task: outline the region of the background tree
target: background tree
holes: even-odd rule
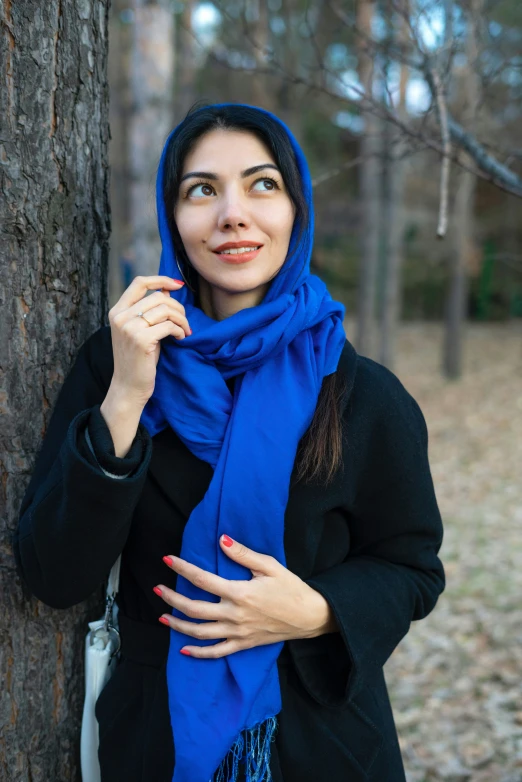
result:
[[[371,110],[371,103],[367,101],[361,111],[364,124],[364,132],[361,137],[360,148],[361,159],[359,187],[360,191],[361,218],[359,276],[359,294],[357,304],[357,348],[362,354],[371,355],[375,352],[375,326],[377,277],[380,245],[382,166],[382,124]],[[363,34],[356,41],[358,56],[358,75],[364,94],[372,96],[378,90],[377,65],[372,51],[368,48],[367,40],[371,35],[372,23],[378,8],[376,0],[358,0],[357,9],[357,27]]]
[[[37,6],[32,2],[1,3],[0,90],[1,119],[0,168],[0,273],[2,292],[0,397],[1,411],[1,469],[0,590],[3,600],[0,621],[0,777],[11,782],[79,779],[79,733],[84,694],[83,659],[87,621],[103,614],[103,591],[68,611],[52,610],[25,592],[16,574],[11,542],[23,494],[58,392],[82,342],[104,322],[106,314],[109,223],[108,182],[108,90],[107,86],[108,2],[64,3],[53,0]]]
[[[158,155],[172,126],[172,103],[175,60],[174,16],[169,2],[147,2],[143,0],[135,0],[132,12],[132,37],[130,63],[131,105],[129,120],[128,169],[130,173],[130,226],[131,246],[129,252],[134,268],[138,266],[144,275],[157,274],[158,266],[157,259],[160,249],[155,208],[155,173],[158,163]]]
[[[445,315],[446,323],[443,356],[443,369],[446,376],[453,378],[460,376],[462,370],[464,330],[467,316],[469,281],[468,277],[472,271],[473,253],[475,238],[474,224],[475,212],[476,176],[472,170],[472,162],[468,154],[463,153],[468,168],[459,170],[455,199],[454,216],[449,257],[449,276]],[[461,68],[458,93],[463,127],[469,128],[475,125],[479,108],[481,83],[478,57],[479,59],[483,8],[483,0],[471,0],[466,25],[465,65]],[[445,22],[449,31],[446,40],[450,43],[452,36],[454,7],[452,2],[446,7],[446,12],[449,16]]]

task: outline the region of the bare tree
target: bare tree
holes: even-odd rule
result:
[[[455,215],[453,225],[453,241],[450,250],[450,274],[445,316],[446,322],[443,358],[443,371],[448,378],[456,378],[461,375],[464,332],[467,315],[468,283],[468,266],[469,249],[473,240],[474,220],[474,199],[476,187],[476,176],[470,170],[460,170],[455,201]],[[478,29],[482,16],[484,0],[470,0],[469,16],[467,20],[466,59],[462,80],[463,123],[465,127],[473,127],[476,119],[480,96],[480,82],[476,63],[479,51],[479,33]]]
[[[253,77],[252,90],[252,100],[254,104],[271,111],[275,110],[275,96],[270,89],[270,76],[267,72],[266,65],[269,61],[271,48],[271,40],[269,12],[268,4],[263,0],[247,0],[246,10],[250,21],[251,33],[256,43],[254,54],[258,71]]]
[[[196,50],[197,44],[192,33],[195,4],[194,0],[185,0],[179,26],[179,41],[175,67],[176,77],[174,101],[176,115],[172,117],[172,125],[177,124],[186,114],[195,101],[195,82],[197,71],[197,61]]]
[[[500,150],[497,156],[491,149],[491,143],[484,144],[472,129],[464,128],[448,110],[446,119],[448,134],[454,146],[449,147],[441,137],[440,123],[434,118],[437,101],[437,77],[440,73],[431,53],[422,43],[418,34],[419,15],[427,15],[424,6],[405,13],[403,0],[390,0],[395,11],[405,16],[410,36],[387,53],[396,63],[404,63],[424,81],[433,94],[433,102],[424,117],[410,116],[405,120],[399,116],[394,106],[386,103],[354,82],[348,91],[343,70],[338,71],[323,62],[320,67],[324,73],[323,79],[317,76],[318,65],[314,65],[313,72],[307,72],[301,67],[292,72],[274,53],[264,69],[291,85],[303,87],[314,93],[322,93],[358,112],[367,112],[395,126],[402,132],[413,153],[423,149],[436,151],[442,158],[447,157],[459,166],[467,169],[506,192],[522,197],[522,178],[498,157],[517,158],[516,149]],[[338,17],[341,29],[361,38],[368,56],[372,58],[383,49],[383,42],[358,24],[357,16],[349,13],[334,0],[330,0],[329,7]],[[233,57],[230,47],[223,47],[219,41],[209,47],[199,41],[209,58],[232,70],[258,74],[261,68],[255,63],[242,64],[240,60],[253,59]],[[248,30],[241,28],[241,45],[253,52],[259,45]],[[229,28],[237,27],[237,20],[228,12],[227,3],[220,3],[219,10]],[[315,39],[313,34],[305,40],[308,45],[315,46]],[[459,52],[458,42],[450,59]],[[434,10],[438,4],[433,0],[430,7]],[[468,159],[462,158],[461,151],[468,153]],[[299,62],[307,62],[303,55]],[[359,14],[359,3],[355,7]],[[371,5],[375,0],[367,0]]]
[[[102,614],[103,593],[66,612],[53,610],[27,594],[16,574],[10,536],[17,525],[20,504],[58,392],[81,343],[104,322],[107,310],[107,270],[109,227],[108,180],[108,95],[107,86],[108,4],[103,0],[90,4],[61,3],[54,0],[38,8],[29,0],[0,4],[2,39],[0,54],[3,77],[0,84],[1,126],[0,273],[3,285],[0,392],[2,410],[1,445],[1,500],[0,589],[2,593],[0,675],[0,776],[10,782],[79,779],[79,739],[84,690],[82,659],[87,620]],[[38,11],[38,24],[29,22]]]
[[[405,213],[404,198],[406,162],[404,156],[406,150],[403,136],[396,126],[387,123],[387,141],[388,160],[392,158],[391,164],[387,165],[386,194],[384,208],[384,253],[385,259],[383,281],[383,298],[381,315],[380,344],[379,361],[392,370],[395,364],[395,352],[397,333],[401,310],[401,290],[404,247]],[[400,63],[396,112],[401,121],[407,121],[406,94],[410,68],[404,63]],[[401,12],[396,23],[392,16],[390,28],[391,35],[395,36],[395,23],[399,42],[404,41],[406,37],[406,27],[405,18],[409,10],[409,0],[402,0],[400,7]]]
[[[375,319],[377,270],[378,266],[381,213],[381,159],[380,155],[382,142],[380,122],[370,110],[363,111],[364,125],[364,133],[361,140],[360,190],[361,246],[359,273],[359,288],[357,304],[357,318],[356,347],[360,353],[372,356],[375,352]],[[360,37],[358,49],[358,66],[359,78],[365,94],[373,95],[375,79],[374,61],[365,44],[364,39]],[[374,0],[358,0],[357,11],[357,23],[359,28],[365,32],[365,39],[370,35],[375,6]]]
[[[129,133],[132,108],[132,96],[130,80],[130,67],[132,51],[132,10],[128,8],[128,0],[112,0],[110,9],[108,74],[110,89],[109,116],[111,133],[109,148],[109,156],[111,173],[110,182],[110,197],[112,221],[109,261],[109,306],[113,305],[121,295],[124,285],[122,270],[124,263],[130,259],[132,244],[132,234],[130,212],[130,173],[128,165],[129,155]]]
[[[156,274],[159,265],[160,249],[155,208],[155,194],[154,185],[159,153],[171,128],[174,67],[174,15],[169,3],[165,0],[161,3],[147,3],[143,0],[134,0],[132,31],[133,35],[130,78],[132,107],[129,119],[129,150],[128,169],[130,173],[130,214],[132,242],[129,254],[134,266],[134,273],[146,275]]]

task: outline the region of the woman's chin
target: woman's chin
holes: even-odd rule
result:
[[[249,274],[247,270],[244,270],[244,273],[224,276],[217,279],[208,281],[211,286],[216,288],[225,294],[234,295],[250,293],[265,287],[269,285],[270,280],[265,277],[261,277],[257,274]]]

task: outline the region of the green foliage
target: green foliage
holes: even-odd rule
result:
[[[507,27],[516,28],[522,28],[522,5],[519,0],[498,0],[498,2],[493,3],[488,13],[490,20]]]
[[[428,263],[418,251],[409,251],[405,257],[402,278],[402,319],[407,320],[441,320],[444,315],[445,300],[449,281],[447,266],[442,263]],[[316,239],[311,269],[326,282],[333,296],[343,302],[350,313],[356,312],[359,269],[359,252],[357,236],[318,235]],[[484,289],[484,279],[481,275],[470,280],[468,316],[470,320],[485,320],[500,321],[515,317],[522,317],[522,274],[513,271],[499,262],[492,264],[485,252],[486,263],[489,264],[487,285]]]

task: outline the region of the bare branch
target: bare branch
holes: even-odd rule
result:
[[[312,185],[314,188],[323,183],[337,176],[345,171],[357,166],[363,162],[363,156],[358,156],[324,173],[312,178]]]
[[[188,31],[209,57],[219,64],[232,70],[253,74],[278,74],[280,78],[291,84],[304,86],[312,92],[318,91],[355,108],[359,111],[370,112],[376,116],[395,125],[411,141],[434,151],[484,180],[492,183],[505,192],[522,198],[522,178],[488,153],[480,142],[468,132],[448,114],[447,121],[450,138],[470,156],[475,164],[471,165],[462,159],[453,148],[449,150],[426,131],[400,119],[393,110],[366,93],[355,85],[349,86],[356,97],[352,98],[345,95],[346,86],[335,72],[325,66],[324,70],[342,87],[343,93],[336,92],[324,83],[319,87],[315,84],[296,74],[288,74],[284,68],[274,57],[269,68],[234,66],[226,59],[226,53],[211,49],[201,42],[192,29]],[[408,63],[411,67],[423,71],[427,78],[426,62],[420,63],[413,58],[409,58]],[[254,49],[259,48],[246,27],[242,34]],[[220,11],[224,16],[229,16],[221,6]],[[234,18],[228,17],[232,23],[238,23]]]
[[[507,192],[520,196],[522,196],[522,180],[516,173],[512,171],[489,154],[481,144],[458,123],[449,116],[449,125],[451,136],[470,156],[481,170],[489,174],[492,182],[502,187]]]
[[[443,155],[441,163],[439,218],[437,232],[437,238],[441,239],[445,237],[447,231],[448,219],[449,181],[450,170],[451,148],[451,140],[449,130],[448,114],[443,87],[438,73],[436,70],[430,71],[430,79],[432,83],[436,99],[443,146]]]

